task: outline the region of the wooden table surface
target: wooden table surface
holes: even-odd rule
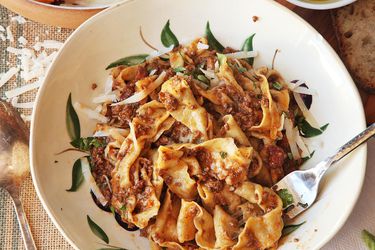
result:
[[[285,0],[275,0],[282,4],[296,13],[303,18],[315,28],[329,43],[334,49],[340,55],[338,43],[337,39],[335,35],[334,28],[332,23],[330,10],[315,10],[305,9],[294,5],[290,3]],[[364,91],[360,90],[359,91],[364,105],[367,123],[370,124],[375,122],[375,95],[370,95]]]

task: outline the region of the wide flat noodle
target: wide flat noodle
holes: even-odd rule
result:
[[[281,236],[283,227],[282,212],[282,200],[270,189],[254,183],[249,182],[245,182],[234,191],[234,192],[251,203],[255,203],[262,209],[264,214],[256,217],[252,216],[247,218],[245,226],[243,230],[238,237],[238,243],[232,248],[235,249],[266,249],[275,245]]]
[[[247,179],[247,171],[251,161],[253,150],[251,147],[242,147],[238,148],[235,144],[233,138],[217,138],[198,144],[174,144],[167,146],[159,147],[159,162],[164,165],[158,165],[159,169],[163,168],[164,169],[176,169],[176,163],[183,163],[183,153],[175,153],[178,152],[182,152],[183,148],[195,151],[200,151],[209,155],[210,160],[203,163],[201,163],[209,166],[202,166],[209,168],[206,170],[219,180],[224,180],[227,184],[231,185],[242,182]],[[174,164],[168,163],[161,163],[164,162],[171,162]],[[166,150],[166,148],[173,149],[171,150]],[[166,165],[171,167],[164,166]]]
[[[263,113],[262,121],[259,125],[251,127],[252,135],[259,138],[269,140],[275,140],[281,137],[281,133],[279,129],[281,122],[281,114],[278,110],[276,105],[273,100],[270,92],[269,85],[267,78],[262,74],[268,69],[264,68],[260,68],[257,72],[260,79],[260,87],[262,92],[262,96],[261,106]]]
[[[208,114],[206,110],[198,104],[188,84],[184,78],[176,76],[172,78],[165,82],[162,86],[161,93],[167,93],[173,96],[177,100],[178,104],[175,110],[168,110],[173,118],[180,122],[192,130],[192,132],[199,132],[203,140],[208,140]]]
[[[250,143],[247,137],[243,131],[241,129],[235,120],[232,115],[225,115],[223,118],[223,120],[225,124],[224,126],[225,130],[224,137],[233,138],[241,145],[246,146],[250,146]]]
[[[129,187],[133,185],[130,180],[130,168],[140,154],[147,140],[152,140],[158,132],[161,124],[167,119],[169,115],[162,104],[156,101],[152,101],[143,105],[137,110],[137,114],[129,125],[130,125],[130,134],[126,138],[122,144],[118,154],[119,156],[123,155],[124,157],[119,159],[116,163],[114,173],[114,178],[117,178],[121,187]]]

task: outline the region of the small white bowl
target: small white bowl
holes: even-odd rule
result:
[[[349,4],[354,2],[357,0],[286,0],[289,2],[293,4],[304,8],[311,9],[321,10],[338,8]]]

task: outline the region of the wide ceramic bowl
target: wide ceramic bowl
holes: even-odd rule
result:
[[[160,31],[168,19],[175,34],[182,41],[188,41],[204,34],[205,24],[210,21],[211,29],[220,42],[228,46],[240,48],[244,39],[255,32],[254,47],[260,54],[255,60],[255,66],[265,65],[270,66],[275,50],[280,50],[275,62],[275,67],[287,80],[302,79],[318,93],[314,98],[311,110],[321,124],[330,123],[324,134],[309,140],[310,149],[315,149],[315,155],[304,167],[309,168],[324,158],[356,134],[365,128],[364,114],[357,90],[345,67],[328,43],[309,25],[296,15],[273,1],[261,0],[239,0],[235,2],[224,0],[186,0],[182,1],[168,0],[132,0],[106,10],[86,22],[72,34],[59,53],[51,67],[43,85],[38,94],[31,129],[31,170],[35,187],[44,207],[55,224],[71,244],[78,249],[99,249],[103,242],[93,234],[87,222],[87,215],[105,231],[109,238],[109,244],[129,249],[149,249],[148,240],[139,236],[139,232],[127,232],[118,225],[111,214],[101,210],[93,203],[87,182],[76,192],[65,192],[70,187],[73,162],[83,154],[76,152],[57,153],[69,147],[70,140],[65,125],[66,100],[71,92],[73,103],[77,101],[94,108],[92,97],[100,94],[108,73],[104,68],[112,61],[128,55],[152,52],[139,38],[139,27],[142,26],[144,35],[150,43],[161,48]],[[318,249],[333,237],[348,217],[359,195],[365,174],[366,146],[361,146],[330,170],[322,183],[319,196],[315,204],[303,214],[296,218],[295,223],[306,221],[299,229],[283,240],[280,249]],[[82,136],[90,136],[96,123],[83,115],[79,114]],[[96,83],[100,86],[96,90],[91,89],[92,83]],[[258,16],[258,21],[254,22],[252,16]]]
[[[314,9],[318,10],[331,9],[342,7],[351,3],[355,2],[357,0],[286,0],[289,2],[298,6],[309,9]]]

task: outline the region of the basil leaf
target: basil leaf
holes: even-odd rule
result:
[[[224,46],[217,41],[217,40],[212,33],[210,29],[210,26],[208,21],[206,25],[205,35],[206,35],[209,46],[212,50],[216,50],[218,52],[222,52],[224,50]]]
[[[72,171],[72,183],[70,189],[66,190],[68,192],[73,192],[77,191],[80,186],[82,183],[84,179],[82,172],[81,161],[79,158],[78,160],[76,160],[73,166]]]
[[[289,193],[288,189],[281,189],[277,191],[278,196],[280,197],[283,203],[283,208],[287,208],[289,205],[293,204],[294,200],[292,194]]]
[[[91,230],[95,235],[106,243],[108,244],[109,243],[109,239],[106,233],[88,216],[90,215],[87,215],[87,221]]]
[[[219,65],[220,67],[224,62],[225,60],[226,62],[226,56],[224,54],[218,53],[217,54]]]
[[[209,79],[205,76],[201,74],[199,74],[198,76],[197,74],[197,79],[202,82],[208,85],[210,85],[210,83]]]
[[[115,61],[110,64],[106,67],[106,70],[122,65],[128,66],[132,66],[140,64],[144,62],[145,62],[146,58],[149,55],[147,54],[138,54],[140,55],[135,55],[122,58]]]
[[[70,93],[67,101],[66,110],[66,126],[69,137],[73,140],[80,137],[80,124],[78,116],[72,104],[71,93]]]
[[[253,34],[246,39],[241,49],[243,51],[253,51],[253,39],[255,35],[255,33]],[[251,65],[253,65],[254,59],[255,58],[246,58],[245,60]]]
[[[78,138],[70,142],[71,145],[76,148],[85,151],[89,151],[91,147],[95,147],[95,148],[99,147],[103,147],[107,144],[106,143],[99,139],[95,137],[85,137],[87,138],[82,137],[80,138]]]
[[[182,72],[186,70],[184,67],[179,67],[172,69],[175,71],[173,72],[179,73],[177,72]]]
[[[375,236],[367,231],[368,230],[362,230],[362,234],[361,232],[362,239],[368,248],[370,250],[375,250]]]
[[[224,159],[227,157],[228,153],[226,152],[221,151],[220,154],[221,158]]]
[[[303,137],[308,138],[316,136],[322,134],[324,130],[328,127],[329,124],[328,123],[323,126],[320,128],[315,128],[310,125],[306,120],[306,119],[302,117],[303,118],[297,118],[297,125],[299,129],[300,133]]]
[[[306,221],[303,222],[299,224],[291,225],[285,225],[282,231],[282,236],[286,236],[290,234],[296,230],[306,222]]]
[[[278,82],[273,82],[272,85],[273,88],[277,90],[281,90],[283,88],[282,84],[281,84]]]
[[[177,47],[179,44],[179,42],[177,38],[171,30],[170,27],[170,21],[168,20],[163,29],[161,33],[161,40],[162,44],[166,47],[171,47],[169,46],[174,45],[174,47]]]

